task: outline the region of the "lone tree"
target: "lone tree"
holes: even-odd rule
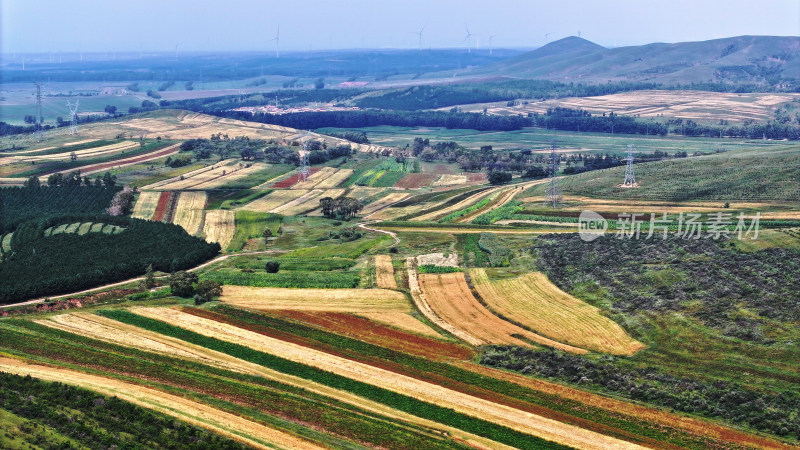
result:
[[[208,280],[204,280],[197,283],[195,297],[194,295],[195,304],[200,305],[204,303],[212,301],[223,293],[221,284],[215,281]]]
[[[172,294],[181,297],[191,297],[195,292],[194,284],[198,282],[198,275],[194,273],[183,271],[177,271],[170,275],[169,280],[169,284]]]
[[[277,261],[271,260],[266,263],[265,268],[266,272],[269,273],[278,273],[280,265],[281,264]]]
[[[146,289],[152,289],[156,284],[153,267],[151,263],[147,268],[145,275],[144,284]]]
[[[489,183],[493,185],[505,184],[511,181],[512,177],[511,173],[507,172],[499,171],[493,171],[489,173],[488,178]]]

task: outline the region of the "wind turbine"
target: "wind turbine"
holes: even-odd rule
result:
[[[425,25],[423,25],[419,32],[414,32],[414,34],[418,34],[419,38],[419,50],[421,53],[422,45],[422,35],[425,28]]]
[[[478,36],[472,33],[471,33],[467,25],[465,23],[466,35],[466,36],[463,42],[467,42],[468,52],[469,53],[471,53],[471,49],[470,44],[471,43],[470,38],[473,36]]]
[[[493,46],[492,44],[493,38],[499,36],[497,35],[490,35],[488,36],[489,40],[489,50],[490,50],[489,54],[492,55],[493,51]]]
[[[279,58],[279,40],[280,42],[279,35],[279,25],[278,25],[275,37],[269,41],[268,42],[276,41],[276,58]]]

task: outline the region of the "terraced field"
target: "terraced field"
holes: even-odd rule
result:
[[[570,345],[595,351],[621,355],[631,355],[645,347],[640,343],[632,338],[617,324],[601,314],[599,309],[583,302],[562,291],[554,285],[541,273],[530,273],[520,277],[495,281],[490,281],[485,269],[474,269],[468,273],[478,293],[490,308],[498,314],[539,334]]]

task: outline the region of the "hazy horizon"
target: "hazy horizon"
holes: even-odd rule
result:
[[[571,35],[577,35],[606,47],[615,47],[662,42],[698,41],[744,35],[800,36],[800,2],[793,0],[774,0],[756,3],[742,0],[724,2],[702,1],[681,1],[659,4],[625,0],[602,2],[567,1],[557,4],[498,0],[487,4],[472,0],[456,0],[391,2],[359,0],[324,2],[300,0],[291,3],[236,0],[221,2],[206,0],[160,3],[153,0],[145,0],[130,4],[92,0],[81,0],[72,2],[0,0],[0,51],[4,54],[18,53],[173,52],[221,52],[275,51],[275,36],[280,28],[280,52],[358,49],[415,49],[420,47],[419,32],[422,28],[422,48],[488,48],[490,36],[493,48],[534,48]],[[473,35],[467,38],[467,26]]]

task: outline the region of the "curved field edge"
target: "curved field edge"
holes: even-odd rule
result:
[[[269,448],[275,446],[289,449],[298,448],[307,449],[324,448],[304,440],[280,431],[220,410],[181,397],[138,385],[118,380],[66,369],[28,363],[15,359],[0,356],[0,371],[78,386],[109,396],[115,396],[121,399],[168,415],[258,448]]]
[[[478,294],[491,309],[537,333],[568,344],[591,350],[619,355],[632,355],[645,346],[632,338],[616,323],[601,314],[599,308],[590,305],[562,291],[539,272],[530,273],[516,278],[496,281],[490,281],[485,269],[474,269],[469,271],[470,278]]]

